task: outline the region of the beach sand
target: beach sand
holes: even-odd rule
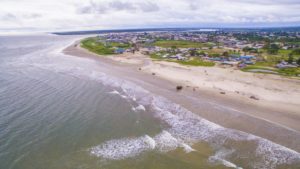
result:
[[[127,53],[122,55],[114,56],[99,56],[81,48],[77,41],[75,43],[64,50],[64,54],[81,57],[95,60],[104,73],[130,81],[146,89],[155,94],[160,95],[178,104],[208,120],[228,128],[236,129],[262,137],[290,148],[299,152],[300,148],[300,80],[271,75],[250,73],[243,72],[229,68],[211,67],[213,68],[201,67],[192,67],[184,66],[169,62],[153,61],[148,57],[138,52],[134,54]],[[175,90],[177,85],[181,85],[183,89],[179,91]]]

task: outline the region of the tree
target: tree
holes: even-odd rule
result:
[[[177,46],[171,46],[172,53],[176,54],[174,53],[176,53]]]
[[[189,52],[191,56],[195,56],[196,54],[196,50],[194,49],[190,50]]]
[[[292,54],[289,54],[288,61],[287,62],[291,64],[293,63],[294,59]]]
[[[259,50],[258,53],[258,55],[260,58],[263,52]]]
[[[199,54],[201,55],[205,55],[205,52],[204,51],[200,51]]]
[[[216,53],[211,54],[212,57],[220,57],[220,54]]]
[[[278,54],[279,48],[279,46],[275,44],[271,44],[271,46],[270,44],[268,49],[267,47],[267,51],[270,55],[271,54],[275,55]]]
[[[294,49],[292,52],[292,54],[296,55],[300,55],[300,48],[296,48],[298,49]]]
[[[177,49],[177,46],[173,45],[175,46],[171,46],[171,49],[175,49],[173,50]]]
[[[224,53],[223,51],[223,56],[226,58],[230,57],[229,56],[229,52],[225,51]]]
[[[297,63],[300,67],[300,56],[297,61]]]
[[[248,51],[249,53],[250,49],[248,46],[245,47],[241,50],[245,53],[243,54],[246,55]]]

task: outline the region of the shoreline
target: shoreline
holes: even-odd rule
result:
[[[173,71],[180,69],[184,71],[195,71],[179,65],[169,65],[169,63],[153,63],[150,58],[145,57],[141,60],[137,61],[133,58],[125,58],[116,57],[116,59],[111,59],[111,56],[100,56],[90,52],[80,47],[77,41],[70,46],[63,50],[63,54],[86,58],[95,60],[102,68],[103,72],[132,82],[146,89],[155,94],[160,95],[176,103],[210,121],[216,123],[225,127],[239,130],[259,136],[280,144],[297,151],[300,151],[300,126],[298,125],[300,120],[300,114],[297,110],[297,105],[292,105],[277,107],[283,103],[272,102],[265,100],[255,100],[240,96],[234,92],[230,92],[226,91],[226,94],[221,94],[219,89],[214,90],[208,87],[197,86],[192,83],[186,83],[184,78],[177,80],[168,76],[165,70],[175,67]],[[180,92],[176,91],[176,85],[181,85],[185,88]],[[137,54],[137,57],[144,57]],[[162,67],[160,70],[156,67]],[[211,68],[202,68],[206,70]],[[162,70],[163,74],[159,71]]]

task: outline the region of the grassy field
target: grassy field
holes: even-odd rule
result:
[[[159,40],[161,41],[157,41],[153,44],[156,46],[167,48],[175,47],[178,48],[193,48],[210,47],[211,45],[211,44],[195,42],[188,41],[176,40]]]
[[[106,44],[106,46],[103,42],[99,42],[98,39],[99,38],[87,38],[81,41],[81,47],[82,47],[90,51],[100,55],[109,55],[114,54],[115,48],[122,48],[126,49],[132,46],[129,45],[131,44],[115,43],[116,42]]]
[[[215,65],[215,63],[213,62],[205,61],[199,58],[192,58],[188,60],[180,60],[164,58],[162,56],[166,53],[160,53],[160,55],[153,53],[155,54],[151,54],[150,57],[154,60],[156,60],[165,61],[178,63],[182,65],[195,66],[202,66],[211,67]]]
[[[266,65],[267,64],[257,64],[253,65],[250,65],[245,68],[241,69],[242,71],[249,72],[263,73],[270,74],[276,74],[284,76],[290,76],[299,77],[300,73],[300,68],[290,68],[280,69]]]
[[[214,62],[206,61],[203,60],[198,58],[194,58],[192,59],[184,61],[186,60],[172,60],[172,62],[175,62],[183,65],[194,66],[200,66],[211,67],[215,65],[215,63]]]
[[[289,49],[285,50],[286,49],[280,49],[278,52],[278,54],[268,54],[266,50],[264,49],[260,49],[261,55],[266,61],[267,62],[274,62],[272,63],[280,62],[282,60],[287,60],[289,56],[290,52],[291,54],[293,50]],[[293,55],[294,60],[298,60],[296,59],[300,58],[300,55]]]

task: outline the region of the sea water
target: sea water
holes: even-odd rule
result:
[[[300,153],[257,136],[232,129],[228,129],[204,119],[181,106],[173,103],[162,96],[152,94],[148,90],[129,81],[103,73],[95,61],[87,59],[64,55],[61,50],[80,37],[71,36],[38,35],[34,36],[12,36],[0,37],[0,169],[90,169],[98,168],[109,169],[132,169],[149,168],[161,169],[170,168],[174,169],[241,168],[299,168]]]

